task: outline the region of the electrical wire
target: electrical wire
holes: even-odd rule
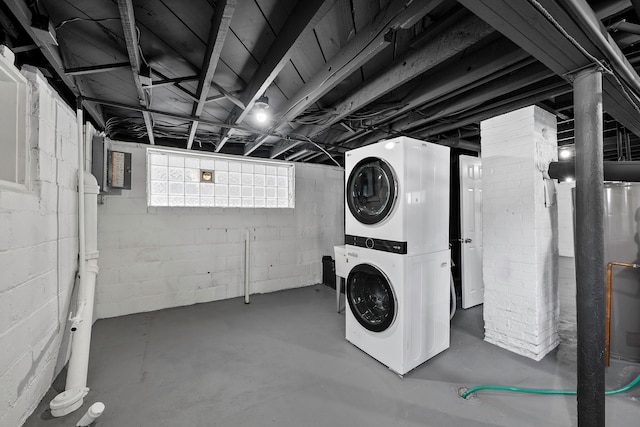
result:
[[[73,17],[75,18],[71,18],[61,21],[58,25],[54,26],[55,30],[59,30],[61,28],[65,25],[69,23],[80,21],[84,21],[97,22],[95,23],[113,20],[121,20],[121,18],[120,17],[114,18],[107,18],[97,19],[89,18],[77,17]]]
[[[305,140],[313,145],[319,149],[333,161],[338,167],[342,168],[343,166],[326,150],[320,145],[304,135],[298,135],[300,138]]]
[[[471,394],[481,390],[493,390],[517,392],[523,393],[544,394],[573,395],[578,393],[574,390],[565,390],[543,389],[539,389],[498,385],[480,385],[467,389],[463,387],[459,390],[460,398],[467,399]],[[605,395],[615,395],[631,389],[640,383],[640,374],[635,379],[626,385],[618,389],[605,391]]]
[[[562,26],[546,9],[543,5],[536,0],[527,0],[530,4],[540,12],[562,35],[592,62],[602,69],[606,74],[611,75],[622,90],[625,96],[630,102],[632,104],[636,111],[640,113],[640,106],[637,105],[640,101],[640,98],[634,91],[630,89],[626,83],[620,79],[616,72],[609,65],[595,57],[590,53],[562,27]]]

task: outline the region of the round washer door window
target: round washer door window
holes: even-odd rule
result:
[[[393,322],[395,318],[397,302],[390,283],[386,275],[374,266],[367,264],[360,264],[353,268],[349,274],[347,281],[347,298],[350,309],[354,316],[361,325],[368,330],[375,332],[381,332],[387,329]]]
[[[346,194],[347,204],[353,216],[360,222],[366,224],[375,224],[386,218],[394,206],[397,190],[397,183],[393,172],[389,164],[380,158],[370,157],[359,161],[352,170],[347,182]]]

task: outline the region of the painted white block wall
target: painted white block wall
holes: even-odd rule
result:
[[[98,319],[236,297],[244,294],[244,241],[246,230],[250,230],[251,240],[250,288],[252,293],[263,293],[315,284],[321,281],[321,260],[323,255],[332,255],[334,246],[344,243],[343,168],[297,163],[295,173],[296,209],[147,207],[146,190],[146,146],[114,141],[110,149],[132,153],[132,190],[122,190],[122,195],[106,195],[104,204],[98,207],[98,236],[100,272],[97,279],[96,314]]]
[[[561,349],[563,353],[563,357],[569,360],[575,360],[577,348],[576,289],[576,279],[574,249],[574,226],[573,213],[572,190],[575,186],[575,182],[564,182],[558,184],[558,242],[560,259],[559,268],[559,302],[560,308],[558,332],[561,340]]]
[[[545,202],[549,199],[543,175],[550,161],[557,159],[556,117],[537,107],[531,106],[481,122],[481,133],[483,173],[482,187],[483,195],[483,272],[485,283],[484,317],[485,321],[485,340],[516,353],[539,360],[559,343],[557,328],[559,310],[558,293],[557,205]]]
[[[77,265],[77,142],[75,114],[47,84],[40,72],[33,68],[25,66],[21,73],[28,79],[27,122],[27,134],[31,167],[29,171],[30,185],[21,191],[0,184],[0,269],[2,276],[0,283],[0,426],[20,426],[36,407],[67,360],[65,326]]]

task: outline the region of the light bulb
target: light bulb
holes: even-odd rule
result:
[[[572,155],[572,153],[570,149],[562,149],[561,151],[560,149],[559,157],[562,159],[567,159],[571,157]]]
[[[266,122],[267,118],[267,114],[265,110],[266,109],[259,109],[257,113],[256,114],[256,120],[261,123],[262,123]]]

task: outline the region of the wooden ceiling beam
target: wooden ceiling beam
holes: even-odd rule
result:
[[[135,21],[135,18],[132,0],[117,0],[126,45],[134,83],[140,105],[146,108],[150,108],[148,95],[144,90],[140,77],[141,62],[139,51],[139,43]],[[142,113],[150,144],[155,144],[151,114],[147,111],[143,111]]]
[[[443,100],[452,98],[495,79],[499,78],[516,70],[532,64],[537,61],[527,53],[505,38],[502,37],[494,42],[480,49],[464,54],[443,73],[436,73],[411,90],[409,94],[399,102],[403,106],[393,113],[373,122],[373,124],[379,125],[392,121],[398,121],[400,117],[405,116],[415,109],[431,103],[439,103]],[[341,143],[358,138],[366,134],[368,130],[360,130],[353,134],[347,135],[337,142]]]
[[[584,50],[592,57],[599,59],[606,58],[607,54],[598,45],[600,41],[593,37],[587,23],[570,15],[564,7],[555,0],[539,0],[538,2],[546,11],[580,47],[575,45],[530,2],[526,0],[459,0],[463,5],[532,55],[560,76],[570,78],[571,74],[584,67],[593,65],[593,60],[585,55]],[[606,74],[603,83],[603,104],[607,112],[636,135],[640,135],[640,116],[635,105],[631,102],[615,80]],[[601,35],[605,35],[610,50],[619,51],[594,13],[585,2],[581,11],[590,17],[589,22],[599,26]],[[640,79],[629,64],[625,71],[632,71],[633,79]],[[618,59],[625,64],[629,62],[622,55]]]
[[[333,107],[333,117],[324,124],[312,126],[306,125],[299,128],[296,133],[312,138],[316,136],[344,118],[398,87],[449,59],[495,32],[494,29],[480,19],[472,15],[457,20],[445,30],[437,34],[418,50],[409,52],[396,60],[382,72],[370,79]],[[281,141],[273,147],[270,158],[275,158],[290,148],[288,141]]]
[[[444,0],[414,1],[407,5],[406,0],[394,0],[385,8],[373,22],[362,29],[332,58],[323,66],[321,70],[302,86],[298,91],[281,109],[272,129],[279,131],[289,126],[290,122],[364,64],[380,52],[391,43],[389,32],[398,28],[405,29],[410,28],[427,14],[441,4]],[[274,143],[278,138],[258,138],[252,143],[247,145],[245,151],[250,152],[265,143]]]
[[[336,0],[309,0],[298,2],[288,17],[281,30],[270,47],[268,53],[248,83],[240,98],[243,106],[235,106],[227,118],[226,122],[238,124],[242,123],[251,110],[258,98],[264,95],[266,89],[270,86],[289,60],[301,37],[305,32],[312,29],[329,10]],[[227,141],[233,132],[226,132],[216,148],[218,152]],[[254,150],[245,151],[246,156]]]
[[[66,75],[64,66],[59,47],[48,42],[38,36],[31,26],[32,14],[28,8],[26,2],[22,0],[4,0],[5,4],[13,14],[22,27],[38,47],[54,72],[76,97],[83,96],[92,96],[94,95],[90,87],[80,80]],[[95,105],[88,105],[84,107],[99,127],[104,128],[105,122],[101,108]]]
[[[226,37],[229,31],[231,20],[235,10],[236,0],[220,0],[216,2],[214,14],[211,21],[211,25],[208,40],[196,93],[197,101],[193,103],[192,115],[199,118],[206,104],[208,95],[212,84],[215,72]],[[198,125],[198,121],[192,121],[190,129],[187,144],[187,149],[191,149],[194,140]]]

